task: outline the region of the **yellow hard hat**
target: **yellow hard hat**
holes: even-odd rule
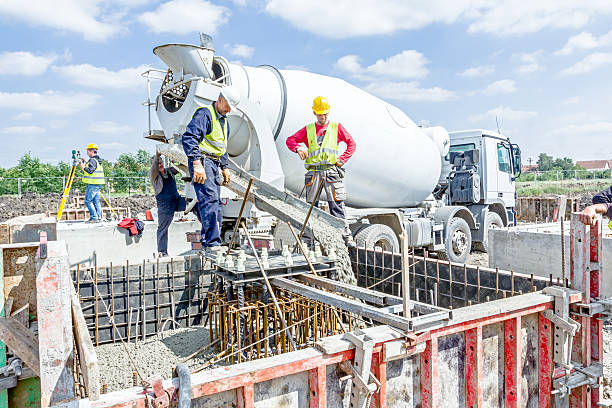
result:
[[[90,149],[99,150],[99,149],[98,145],[94,143],[90,143],[89,145],[88,143],[87,149]]]
[[[322,96],[318,96],[314,99],[312,108],[315,113],[320,115],[321,114],[325,114],[329,113],[330,110],[330,106],[328,101],[328,99]]]

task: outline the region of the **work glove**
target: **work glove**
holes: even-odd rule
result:
[[[229,169],[226,168],[222,170],[223,180],[222,186],[226,186],[230,184],[230,174]]]
[[[298,154],[301,160],[305,160],[308,156],[308,155],[307,151],[301,148],[297,150],[297,154]]]
[[[206,178],[205,170],[202,164],[200,163],[194,163],[193,166],[193,177],[192,181],[195,183],[203,184],[205,182]]]

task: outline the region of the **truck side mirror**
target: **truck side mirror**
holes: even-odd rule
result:
[[[510,146],[511,148],[513,164],[513,173],[514,177],[518,178],[521,174],[522,170],[521,153],[520,147],[516,144],[511,144]]]

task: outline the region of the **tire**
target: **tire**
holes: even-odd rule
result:
[[[484,252],[488,252],[488,229],[503,228],[503,222],[501,218],[497,213],[491,212],[487,212],[484,225],[485,229],[482,242],[473,242],[473,249],[477,251]]]
[[[464,219],[455,217],[449,223],[446,235],[445,246],[445,250],[438,252],[438,257],[441,259],[447,260],[458,263],[465,263],[470,253],[471,247],[471,232],[468,224]]]
[[[362,248],[364,247],[368,249],[381,248],[386,251],[400,252],[399,243],[397,237],[391,228],[382,224],[372,224],[358,231],[354,238],[357,247]]]

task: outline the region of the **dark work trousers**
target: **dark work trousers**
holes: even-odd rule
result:
[[[202,224],[201,237],[202,248],[220,246],[222,243],[221,239],[222,209],[220,198],[219,161],[206,157],[202,159],[206,175],[206,179],[203,184],[197,183],[193,183],[198,203],[198,207]],[[193,174],[193,169],[192,162],[189,160],[189,169],[191,174]]]
[[[176,183],[173,176],[167,173],[166,172],[167,177],[163,177],[163,189],[156,197],[158,212],[157,245],[158,252],[163,253],[167,253],[168,249],[168,230],[173,219],[175,211],[184,211],[186,207],[185,199],[178,194]]]
[[[322,195],[325,191],[330,212],[334,217],[342,219],[346,221],[345,203],[346,195],[346,191],[343,180],[345,170],[336,166],[330,166],[323,169],[309,169],[305,176],[306,201],[311,204],[315,197],[320,184],[323,183]],[[344,235],[350,234],[347,223],[346,225]],[[315,206],[318,207],[319,201],[318,197]]]

